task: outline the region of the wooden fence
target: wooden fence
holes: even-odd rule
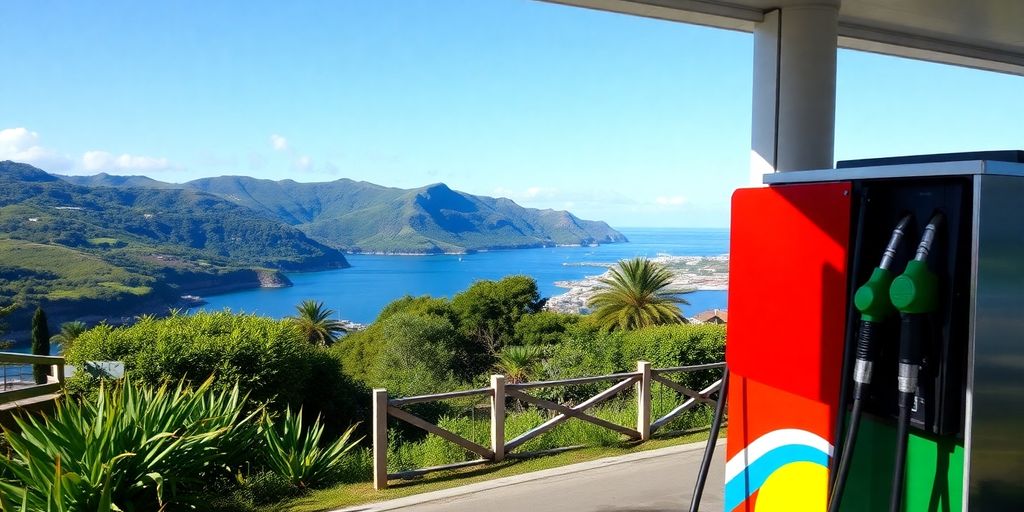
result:
[[[669,368],[651,369],[651,363],[640,361],[635,372],[560,380],[519,383],[506,383],[504,375],[492,375],[489,387],[460,391],[402,398],[389,398],[386,389],[373,389],[373,460],[375,489],[386,489],[389,480],[408,478],[436,471],[504,460],[512,451],[571,418],[582,420],[617,432],[633,440],[644,441],[679,415],[701,403],[715,404],[717,400],[711,397],[721,389],[721,378],[701,390],[692,390],[666,375],[724,368],[725,362]],[[389,416],[401,420],[451,442],[480,457],[476,460],[391,474],[387,473],[388,437],[387,425]],[[410,405],[451,399],[487,396],[490,402],[490,446],[483,446],[417,416],[401,408]],[[506,399],[514,399],[558,413],[545,422],[510,440],[505,439]],[[637,418],[635,428],[616,424],[587,413],[587,410],[631,388],[636,388]],[[527,393],[531,389],[599,383],[614,382],[611,386],[586,400],[574,405],[556,403]],[[652,420],[651,387],[655,381],[686,397],[681,403],[663,416]]]
[[[63,386],[65,359],[60,356],[47,356],[5,352],[0,352],[0,406],[23,400],[49,395],[60,392]],[[47,382],[42,384],[36,384],[32,370],[35,365],[47,366]]]

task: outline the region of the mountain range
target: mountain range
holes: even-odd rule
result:
[[[400,189],[346,179],[320,183],[301,183],[290,180],[274,181],[241,176],[227,176],[200,179],[182,184],[165,183],[141,176],[115,176],[102,174],[87,177],[69,176],[61,177],[71,183],[95,187],[170,189],[175,188],[205,192],[256,211],[265,217],[294,227],[323,244],[349,252],[403,253],[408,254],[458,253],[484,250],[566,245],[585,245],[626,241],[625,237],[603,222],[583,220],[566,211],[532,209],[523,207],[508,199],[473,195],[453,190],[443,183],[412,189]]]
[[[14,301],[24,305],[44,304],[55,321],[83,318],[99,319],[165,309],[187,295],[261,286],[285,286],[290,283],[281,271],[309,271],[348,267],[344,252],[408,254],[463,253],[483,250],[625,242],[626,238],[603,222],[582,220],[566,211],[527,209],[508,199],[477,196],[453,190],[442,183],[406,190],[344,179],[325,183],[263,180],[240,176],[207,178],[179,184],[161,182],[144,176],[56,176],[21,162],[1,161],[0,166],[0,305]],[[20,323],[30,311],[22,311],[11,318],[10,324]]]

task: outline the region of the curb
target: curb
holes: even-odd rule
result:
[[[707,443],[705,440],[693,443],[611,457],[512,476],[399,498],[373,503],[368,503],[340,509],[335,509],[329,512],[380,512],[394,510],[422,504],[446,500],[518,484],[632,462],[674,455],[689,452],[703,450]],[[721,438],[715,446],[723,445],[725,440]]]

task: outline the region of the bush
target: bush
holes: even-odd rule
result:
[[[302,491],[292,483],[287,477],[268,471],[262,471],[243,479],[241,483],[241,488],[235,494],[235,501],[240,502],[245,505],[256,506],[266,505],[299,495]],[[215,510],[221,510],[224,506],[216,506]],[[236,505],[236,508],[249,508]]]
[[[561,342],[568,329],[577,323],[580,319],[579,315],[567,314],[550,311],[542,311],[522,316],[514,327],[514,338],[517,343],[525,345],[553,345]]]
[[[162,319],[143,317],[136,324],[126,327],[98,326],[80,335],[66,355],[68,363],[81,367],[86,360],[115,360],[124,362],[126,374],[138,383],[157,385],[169,379],[194,383],[215,375],[214,387],[225,389],[237,384],[255,403],[270,402],[277,408],[305,406],[307,412],[322,415],[331,433],[343,431],[351,424],[365,419],[370,396],[367,390],[344,375],[339,358],[327,349],[310,345],[290,322],[248,314],[235,314],[224,311],[191,315],[177,315]],[[68,381],[69,389],[88,395],[99,380],[80,371]]]
[[[138,382],[156,385],[167,379],[201,381],[211,375],[217,375],[217,386],[229,386],[236,382],[249,393],[254,401],[280,400],[289,403],[301,403],[311,368],[311,355],[315,351],[289,323],[249,314],[234,314],[225,311],[173,316],[162,319],[145,317],[131,326],[119,327],[101,325],[82,334],[66,356],[69,364],[79,364],[92,360],[115,360],[124,362],[126,373]]]

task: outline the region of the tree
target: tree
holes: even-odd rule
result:
[[[78,321],[67,322],[62,324],[59,333],[51,337],[51,342],[60,345],[64,351],[68,350],[76,339],[88,329],[85,323]]]
[[[516,384],[525,382],[535,377],[539,370],[539,363],[544,354],[540,346],[506,346],[498,356],[498,360],[495,366],[495,371],[505,376],[507,383]]]
[[[41,307],[37,307],[32,320],[32,328],[31,332],[32,340],[32,354],[50,356],[50,334],[48,326],[46,314]],[[33,375],[36,384],[46,384],[49,372],[49,365],[33,365]]]
[[[610,269],[610,276],[598,279],[605,287],[588,301],[588,306],[594,309],[593,319],[604,330],[622,329],[627,330],[657,325],[686,323],[678,304],[689,304],[685,300],[667,291],[673,277],[671,271],[665,267],[646,258],[633,259],[620,261],[617,266]]]
[[[322,302],[311,300],[305,300],[296,306],[297,314],[288,318],[301,332],[310,343],[318,345],[329,346],[338,340],[339,335],[347,332],[340,321],[331,318],[335,312],[325,308]]]
[[[398,396],[434,393],[454,389],[458,386],[457,372],[461,372],[460,343],[461,335],[447,319],[437,316],[403,312],[392,315],[380,325],[383,342],[369,371],[369,383],[375,387],[384,387]]]
[[[539,311],[543,304],[540,298],[535,280],[529,276],[515,275],[506,277],[498,281],[482,280],[477,281],[466,290],[456,295],[452,301],[452,308],[458,317],[460,329],[477,343],[482,352],[493,356],[500,352],[502,345],[513,341],[515,324],[525,315]]]
[[[19,303],[13,303],[6,306],[0,306],[0,320],[14,311],[19,307]],[[13,341],[7,340],[0,338],[0,349],[6,349],[13,346]],[[0,336],[2,336],[6,329],[6,324],[0,321]]]

